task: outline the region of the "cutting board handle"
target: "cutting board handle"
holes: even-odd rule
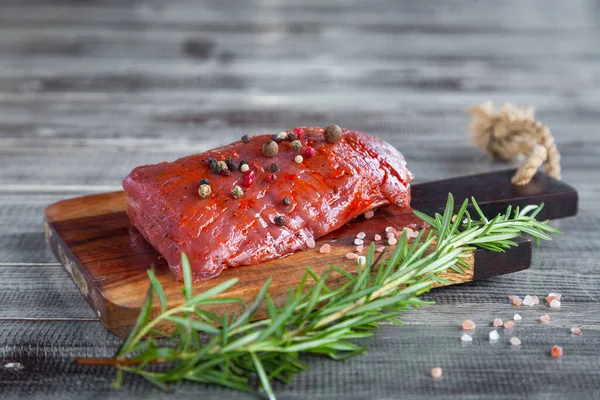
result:
[[[511,178],[517,170],[510,170],[499,171],[411,185],[412,198],[411,207],[428,214],[442,211],[449,193],[453,194],[458,208],[466,198],[474,197],[486,217],[493,217],[500,213],[504,213],[509,205],[523,207],[528,205],[544,203],[544,208],[537,218],[541,220],[562,218],[576,215],[578,210],[578,194],[576,189],[541,172],[537,173],[529,184],[522,186],[515,186],[511,184]]]

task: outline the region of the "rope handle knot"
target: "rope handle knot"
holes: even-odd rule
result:
[[[508,103],[504,104],[500,110],[496,111],[493,104],[489,102],[471,107],[467,110],[473,117],[469,127],[474,144],[479,147],[496,159],[510,161],[521,155],[526,155],[526,161],[517,171],[511,180],[513,185],[525,185],[529,183],[541,165],[545,162],[544,171],[553,178],[560,179],[560,156],[553,137],[548,127],[540,122],[534,120],[534,107],[519,108]]]

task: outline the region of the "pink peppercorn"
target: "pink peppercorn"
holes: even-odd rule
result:
[[[274,183],[277,179],[276,175],[274,174],[269,174],[267,177],[267,181],[270,183]]]
[[[242,186],[247,187],[251,186],[253,182],[255,177],[255,172],[252,170],[248,170],[244,175],[241,182]]]
[[[297,127],[293,129],[293,132],[297,134],[297,138],[299,139],[303,137],[304,133],[304,129],[299,127]]]
[[[305,150],[305,154],[304,152],[305,157],[309,158],[313,157],[316,153],[315,149],[312,147],[307,147]]]

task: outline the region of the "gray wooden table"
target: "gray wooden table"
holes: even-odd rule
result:
[[[169,396],[139,379],[128,379],[122,393],[108,388],[114,371],[73,365],[75,356],[111,356],[122,342],[103,328],[72,281],[45,246],[42,219],[45,206],[62,198],[119,189],[122,178],[136,165],[171,159],[226,143],[246,133],[272,132],[299,125],[321,125],[333,122],[381,136],[403,151],[418,182],[506,168],[492,163],[470,144],[464,107],[487,100],[537,105],[539,119],[551,126],[563,157],[564,180],[580,190],[580,216],[556,223],[565,235],[535,250],[533,268],[520,273],[434,291],[427,296],[439,304],[404,314],[405,327],[382,326],[367,355],[342,363],[311,357],[312,369],[287,386],[275,385],[281,399],[378,398],[460,399],[471,398],[600,398],[600,216],[600,2],[592,0],[483,2],[469,1],[308,1],[291,5],[278,1],[225,2],[221,1],[9,1],[0,5],[0,398],[204,398],[258,398],[259,394],[242,394],[212,386],[182,384]],[[493,345],[486,339],[492,318],[510,319],[516,311],[506,300],[507,295],[545,294],[560,291],[565,298],[559,311],[541,305],[517,310],[523,317],[513,332],[524,342],[519,348],[510,348],[507,332]],[[472,344],[461,344],[460,322],[467,317],[480,323]],[[549,350],[554,343],[563,346],[565,354],[561,360],[550,359]],[[428,375],[432,366],[443,366],[444,378],[435,381]],[[548,312],[552,322],[542,326],[537,319]],[[570,334],[572,326],[582,327],[582,338]]]

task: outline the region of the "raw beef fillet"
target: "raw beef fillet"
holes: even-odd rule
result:
[[[275,135],[244,136],[241,141],[200,154],[188,156],[175,161],[137,167],[125,179],[123,185],[127,195],[127,212],[131,222],[147,240],[167,261],[176,278],[182,280],[181,253],[187,253],[192,268],[194,281],[205,280],[218,276],[225,268],[256,264],[314,246],[314,240],[336,229],[366,211],[389,204],[407,208],[410,202],[409,183],[413,178],[401,153],[384,141],[361,132],[331,126],[326,129],[314,127],[299,128]]]

